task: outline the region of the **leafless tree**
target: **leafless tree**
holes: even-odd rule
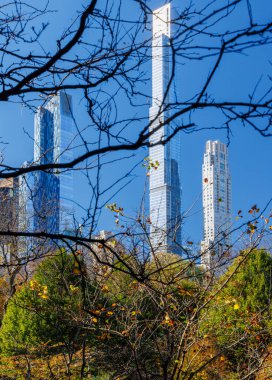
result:
[[[250,0],[234,0],[230,1],[210,0],[181,4],[172,21],[174,33],[169,42],[171,53],[171,73],[164,99],[171,90],[174,94],[171,100],[162,102],[155,116],[149,119],[147,106],[152,102],[150,87],[151,77],[150,71],[152,36],[152,9],[147,1],[141,0],[130,1],[95,0],[83,1],[70,24],[56,34],[56,28],[51,29],[50,19],[54,11],[54,4],[49,1],[35,4],[31,1],[16,0],[0,4],[1,17],[0,62],[0,102],[15,102],[34,112],[60,91],[80,95],[80,112],[87,114],[84,126],[78,123],[76,111],[71,111],[76,133],[64,150],[74,150],[74,159],[66,161],[56,159],[33,161],[25,165],[16,167],[7,162],[3,151],[0,167],[0,179],[15,179],[31,174],[44,173],[49,176],[72,172],[84,179],[90,190],[90,198],[81,220],[73,219],[74,233],[61,232],[57,233],[45,229],[31,230],[28,226],[12,228],[4,223],[0,230],[1,239],[17,239],[18,244],[31,241],[35,248],[17,254],[16,260],[6,262],[6,269],[13,267],[12,272],[16,274],[26,271],[44,256],[53,253],[63,246],[73,254],[78,263],[78,270],[82,278],[83,299],[88,296],[86,282],[95,276],[103,276],[117,269],[133,279],[148,292],[154,292],[154,279],[163,286],[171,286],[160,273],[169,266],[152,249],[149,234],[150,220],[142,204],[137,215],[130,215],[115,203],[115,196],[131,182],[134,169],[143,163],[138,151],[146,155],[146,149],[155,144],[166,144],[178,133],[193,133],[206,128],[225,129],[229,139],[234,127],[241,125],[253,129],[264,137],[271,137],[271,77],[255,78],[253,87],[241,89],[240,93],[227,98],[222,87],[213,85],[222,81],[222,67],[225,62],[236,70],[237,56],[245,57],[242,65],[253,60],[259,49],[269,49],[272,41],[272,21],[268,15],[260,16],[255,14]],[[240,225],[239,242],[251,236],[250,247],[255,247],[270,233],[259,213]],[[185,255],[176,259],[183,264],[182,276],[195,276],[190,269],[198,263],[201,254],[185,241],[181,248]],[[191,66],[193,71],[201,74],[193,92],[185,91],[181,94],[176,89],[181,70]],[[116,229],[112,233],[98,236],[96,232],[106,205],[110,216],[114,215]],[[192,307],[197,310],[189,315],[190,324],[185,329],[176,331],[175,339],[167,344],[177,344],[176,339],[183,339],[185,332],[191,329],[203,305],[194,306],[186,304],[185,309]],[[213,126],[202,126],[201,119],[203,113],[213,111],[219,121]],[[169,126],[171,133],[152,143],[152,136],[165,125]],[[83,255],[94,273],[88,275],[78,259],[79,253]],[[206,278],[205,292],[209,291],[215,276],[211,273]],[[121,160],[128,160],[127,171],[119,173],[117,169]],[[150,128],[164,113],[169,115],[154,128]],[[176,366],[176,375],[171,379],[177,379],[184,367]],[[103,177],[105,172],[113,174],[105,184]],[[181,275],[179,271],[170,281],[172,285]],[[153,268],[150,273],[150,252],[152,252]],[[160,314],[165,316],[168,311],[162,307]],[[170,294],[160,294],[164,302]],[[223,261],[230,260],[223,251]],[[83,309],[88,315],[88,311],[83,301]],[[154,297],[154,302],[159,308],[158,299]],[[13,292],[16,280],[12,279]],[[236,249],[231,247],[232,256]],[[163,322],[159,318],[155,324]],[[259,229],[262,220],[265,224]],[[42,152],[46,157],[49,152]],[[35,190],[30,194],[35,197]]]

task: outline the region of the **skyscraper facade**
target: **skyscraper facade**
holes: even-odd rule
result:
[[[150,217],[151,221],[150,234],[152,246],[154,251],[167,252],[165,251],[179,252],[181,239],[180,224],[181,191],[180,176],[180,138],[178,134],[173,137],[166,145],[156,144],[166,139],[170,135],[173,130],[170,124],[164,123],[170,115],[168,104],[171,99],[171,86],[169,86],[171,65],[171,55],[169,42],[171,37],[171,7],[169,3],[153,12],[152,67],[152,105],[150,109],[150,131],[155,131],[150,138],[149,159],[154,163],[158,163],[157,169],[150,172]]]
[[[204,156],[204,161],[202,166],[203,200],[204,224],[204,239],[201,246],[202,256],[202,263],[207,269],[211,269],[216,265],[223,263],[225,259],[224,255],[227,254],[230,243],[230,238],[229,234],[231,226],[231,179],[228,161],[228,151],[227,146],[219,141],[207,141]]]
[[[23,174],[18,177],[18,230],[21,232],[33,232],[34,228],[34,210],[33,206],[34,192],[34,173],[31,172]],[[31,250],[33,246],[33,238],[29,237],[18,237],[18,251],[20,256],[26,256]],[[25,161],[21,167],[27,167],[32,164],[29,162]]]
[[[56,95],[52,96],[45,106],[39,108],[35,116],[34,133],[34,160],[35,164],[61,163],[72,161],[73,157],[73,121],[71,97],[64,92],[60,92]],[[46,171],[40,171],[35,175],[34,196],[34,201],[33,205],[35,214],[34,221],[34,229],[53,233],[61,232],[72,227],[73,219],[73,176],[71,171],[63,170],[50,170]]]
[[[4,232],[7,231],[11,231],[15,232],[18,231],[18,178],[9,178],[0,180],[0,216],[1,214],[0,230]],[[16,237],[12,236],[8,236],[8,234],[0,237],[0,259],[1,263],[7,260],[9,261],[13,255],[17,252],[18,241]]]

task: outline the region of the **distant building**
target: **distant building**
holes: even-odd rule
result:
[[[33,203],[33,197],[34,175],[30,173],[19,176],[16,178],[11,178],[0,180],[0,214],[1,218],[0,227],[0,231],[6,232],[6,234],[0,237],[0,252],[1,260],[5,257],[9,260],[11,256],[21,258],[26,256],[30,252],[33,247],[33,237],[19,236],[19,233],[33,232],[33,220],[34,216]],[[18,236],[9,236],[8,231],[18,233]],[[29,163],[26,163],[22,166],[25,166]]]
[[[202,168],[203,198],[204,226],[204,239],[202,242],[201,250],[202,254],[201,258],[202,263],[207,269],[211,269],[215,265],[223,264],[226,258],[231,240],[229,235],[231,224],[231,179],[228,161],[228,151],[227,146],[219,141],[207,141]]]
[[[26,173],[18,177],[18,230],[22,232],[30,232],[30,233],[34,231],[34,209],[33,205],[34,193],[34,172],[29,172],[31,173]],[[33,237],[20,237],[18,240],[18,250],[21,256],[26,255],[30,252],[33,247]],[[26,161],[21,167],[27,167],[32,164]]]
[[[149,150],[149,158],[151,162],[156,165],[156,170],[151,168],[150,175],[150,218],[151,222],[150,233],[151,244],[155,252],[170,252],[181,253],[181,228],[180,224],[181,204],[180,161],[180,138],[177,133],[167,144],[161,145],[151,146]],[[154,144],[167,138],[173,131],[170,124],[163,125],[164,121],[170,116],[169,110],[167,109],[171,96],[171,89],[167,92],[170,79],[171,61],[171,54],[169,41],[171,37],[171,7],[169,3],[153,12],[153,30],[152,53],[152,104],[150,111],[151,131],[163,124],[150,138],[150,143]]]
[[[72,161],[73,157],[73,121],[71,96],[61,91],[56,95],[52,96],[45,106],[39,108],[35,116],[34,133],[34,164],[38,165],[52,163],[64,163]],[[34,201],[33,205],[35,214],[34,221],[34,230],[52,233],[57,233],[72,228],[73,222],[73,176],[71,171],[63,170],[54,170],[50,169],[45,171],[38,171],[35,176],[34,191]]]
[[[0,226],[0,230],[6,234],[0,236],[0,256],[1,262],[6,261],[4,260],[10,261],[10,259],[13,254],[17,254],[17,238],[14,236],[9,236],[8,231],[14,232],[18,231],[18,178],[9,178],[0,180],[0,213],[1,217]]]
[[[91,236],[94,241],[91,243],[91,248],[85,252],[83,247],[83,253],[85,261],[87,267],[90,272],[90,275],[94,275],[99,277],[111,272],[113,264],[117,262],[119,257],[124,258],[125,255],[129,256],[129,254],[122,243],[119,239],[115,237],[114,233],[109,231],[101,230],[98,235]]]

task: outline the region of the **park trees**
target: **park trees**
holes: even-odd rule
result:
[[[39,319],[38,308],[51,324],[51,339],[66,339],[68,356],[73,352],[72,344],[80,332],[97,332],[97,351],[96,362],[102,367],[106,360],[112,364],[114,374],[120,361],[122,376],[148,378],[154,375],[177,379],[193,378],[220,359],[217,349],[221,339],[211,341],[201,335],[205,324],[209,304],[213,305],[210,290],[218,279],[200,276],[201,269],[195,270],[201,255],[190,240],[182,243],[183,257],[175,257],[176,265],[153,252],[148,231],[152,222],[142,206],[135,217],[125,212],[122,204],[117,204],[115,198],[130,180],[136,166],[132,156],[152,145],[152,135],[165,125],[171,127],[171,134],[154,144],[165,144],[179,132],[195,133],[202,128],[225,128],[229,138],[234,127],[242,125],[266,137],[271,136],[271,77],[264,76],[260,87],[259,77],[248,76],[248,85],[240,89],[239,93],[227,95],[224,86],[213,86],[222,75],[225,59],[234,72],[240,64],[235,57],[249,53],[241,65],[251,64],[258,51],[270,46],[272,26],[268,11],[260,15],[250,0],[188,2],[180,7],[173,20],[175,31],[170,41],[171,57],[171,74],[164,99],[171,87],[175,88],[180,67],[193,67],[189,76],[192,92],[175,92],[173,100],[161,104],[153,121],[149,120],[147,105],[150,101],[151,22],[152,10],[148,2],[140,0],[132,2],[91,0],[80,3],[70,16],[74,19],[61,30],[50,25],[53,19],[52,2],[36,4],[29,0],[1,3],[2,17],[0,56],[0,100],[3,107],[14,102],[33,111],[60,90],[76,96],[80,112],[72,111],[76,133],[73,160],[60,163],[53,159],[46,163],[38,163],[33,160],[25,165],[12,162],[5,156],[5,141],[1,141],[2,148],[0,178],[15,178],[32,173],[58,174],[71,171],[78,174],[77,199],[81,203],[81,186],[84,180],[89,188],[89,196],[83,207],[83,215],[74,221],[74,232],[51,233],[42,229],[34,231],[29,228],[7,228],[6,223],[0,225],[0,234],[4,239],[35,239],[35,249],[15,254],[12,261],[1,262],[2,269],[7,271],[11,286],[10,296],[19,291],[12,299],[6,315],[15,313],[23,318],[16,320],[9,318],[14,327],[8,327],[8,317],[4,317],[3,333],[21,333],[20,351],[24,345],[38,344],[36,331],[31,342],[23,334],[20,320],[31,315],[26,329],[43,331],[43,336],[49,339],[47,328]],[[47,254],[59,256],[59,249],[64,247],[75,261],[79,250],[89,263],[96,263],[97,273],[91,265],[81,267],[80,260],[68,280],[64,275],[62,266],[43,268],[46,278],[38,271],[32,280],[32,267]],[[258,246],[264,234],[268,239],[271,233],[255,223],[263,216],[260,212],[236,227],[243,239],[248,236],[248,244]],[[95,233],[106,205],[115,223],[115,231],[108,236],[98,237]],[[202,116],[212,111],[216,121],[214,126],[202,124]],[[29,297],[36,311],[31,314],[16,305],[16,299],[27,306]],[[231,321],[248,306],[242,305],[229,310]],[[147,178],[159,163],[152,163],[147,158]],[[86,358],[83,352],[86,339],[81,336],[83,376]],[[254,359],[249,369],[256,371],[259,362]],[[120,162],[125,160],[128,164],[122,173]],[[118,282],[118,272],[122,280],[118,289],[113,284]],[[204,356],[204,361],[199,360],[205,350],[212,357]],[[49,243],[49,248],[45,251],[38,246]],[[221,288],[229,289],[226,277]],[[170,116],[161,121],[161,115],[165,112]],[[155,129],[149,127],[158,120],[160,121]],[[56,323],[64,336],[58,335]],[[255,307],[259,297],[254,293]],[[159,373],[155,373],[155,364],[159,366]],[[206,347],[210,345],[214,348],[212,353]],[[263,287],[268,292],[265,278]],[[116,350],[121,351],[117,361]],[[258,282],[251,285],[259,289]],[[241,251],[232,247],[233,253]],[[242,222],[240,211],[237,218]],[[196,73],[201,73],[197,82]],[[237,262],[234,271],[241,265]]]

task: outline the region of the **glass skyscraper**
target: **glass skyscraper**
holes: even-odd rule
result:
[[[71,97],[62,91],[51,97],[44,107],[40,107],[35,115],[34,134],[34,164],[61,163],[70,162],[73,158],[73,140],[74,136],[73,129],[74,124],[73,122]],[[71,171],[65,170],[50,170],[46,171],[40,171],[35,174],[34,195],[34,200],[33,204],[35,217],[34,218],[34,229],[37,231],[45,231],[51,233],[56,233],[71,229],[73,224],[73,176]]]
[[[204,160],[202,168],[203,192],[204,231],[204,238],[201,249],[202,253],[201,260],[203,264],[208,270],[223,263],[227,257],[231,240],[229,235],[231,224],[231,206],[232,202],[231,195],[231,179],[228,162],[228,151],[227,146],[219,141],[207,141],[204,156]]]
[[[150,113],[151,131],[158,128],[153,134],[150,139],[149,159],[154,163],[157,161],[159,165],[156,170],[152,169],[150,173],[150,217],[151,221],[150,234],[151,241],[154,252],[173,252],[180,253],[181,233],[180,222],[181,194],[180,171],[180,137],[177,133],[169,142],[164,145],[152,145],[164,140],[174,131],[169,123],[164,125],[165,120],[170,116],[167,107],[171,98],[171,88],[167,93],[170,77],[171,63],[171,56],[169,42],[171,35],[171,7],[169,3],[153,12],[153,29],[152,52],[152,105],[150,109]]]

